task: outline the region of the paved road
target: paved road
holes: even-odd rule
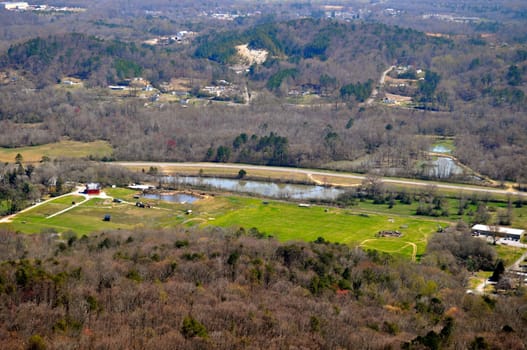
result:
[[[331,177],[358,180],[362,181],[367,177],[364,175],[340,172],[334,172],[319,170],[296,168],[252,165],[227,163],[210,163],[206,162],[184,163],[156,162],[115,162],[112,164],[135,168],[140,167],[144,168],[155,167],[160,168],[164,167],[193,168],[233,169],[256,170],[279,172],[293,174],[303,174],[309,177],[314,175],[318,176],[327,177],[326,183],[330,185],[339,185],[331,182]],[[507,194],[516,195],[527,197],[527,193],[514,191],[507,189],[498,189],[479,186],[473,186],[458,184],[453,184],[418,180],[389,178],[385,177],[381,180],[385,183],[423,187],[433,185],[440,189],[445,189],[472,192],[476,192],[507,195]]]
[[[519,265],[523,265],[525,260],[526,258],[527,260],[527,252],[525,252],[522,256],[515,261],[512,265],[507,268],[507,270],[514,270],[518,271],[522,270]],[[524,248],[527,246],[524,244],[522,244],[523,248]]]

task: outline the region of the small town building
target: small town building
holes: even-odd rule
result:
[[[155,189],[155,186],[150,185],[132,184],[126,187],[129,187],[127,188],[138,190],[146,191],[150,189]]]
[[[108,87],[109,89],[119,91],[128,90],[128,86],[122,85],[109,85]]]
[[[96,183],[87,183],[86,186],[84,193],[90,195],[99,195],[101,190],[101,188],[100,184]]]
[[[29,8],[29,4],[26,2],[1,2],[0,4],[3,5],[6,10],[26,10]]]
[[[524,233],[524,229],[519,229],[503,227],[499,226],[493,226],[477,224],[472,227],[472,234],[477,236],[481,235],[486,236],[492,236],[490,237],[497,236],[516,241],[520,241]]]

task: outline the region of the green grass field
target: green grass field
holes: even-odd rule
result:
[[[153,208],[140,208],[135,205],[137,191],[119,188],[109,188],[105,190],[109,196],[122,199],[122,203],[113,202],[112,199],[92,199],[57,216],[48,217],[53,214],[72,206],[72,202],[80,202],[84,197],[73,195],[55,199],[16,216],[11,223],[5,224],[13,230],[31,234],[46,232],[74,232],[79,235],[108,230],[129,230],[139,228],[166,228],[180,225],[205,227],[215,226],[236,230],[242,227],[247,230],[255,227],[260,231],[281,241],[313,241],[320,237],[328,241],[377,250],[412,259],[418,259],[425,251],[428,238],[439,228],[454,224],[459,217],[456,213],[448,217],[436,218],[415,216],[416,203],[408,205],[398,203],[390,209],[387,205],[373,205],[371,201],[359,202],[357,206],[345,209],[321,206],[301,207],[294,203],[237,196],[216,196],[203,199],[193,204],[179,204],[141,199],[141,201],[151,204]],[[507,257],[507,263],[520,254],[520,250],[501,246],[497,250],[500,256]],[[402,232],[402,237],[376,237],[378,231],[396,231]],[[517,217],[522,215],[527,208],[515,208]],[[102,221],[106,213],[111,215],[111,221]],[[191,216],[184,213],[187,209],[193,209]],[[497,202],[495,206],[504,206]]]
[[[376,249],[408,257],[414,257],[424,253],[428,236],[437,230],[438,224],[434,219],[406,217],[370,213],[366,214],[352,209],[325,208],[320,206],[300,207],[296,204],[271,201],[266,204],[258,199],[238,197],[228,197],[230,209],[215,218],[213,220],[201,225],[211,225],[223,227],[243,227],[248,230],[253,227],[282,241],[300,240],[307,241],[315,241],[319,236],[328,241],[362,246],[367,249]],[[382,230],[398,230],[404,235],[399,238],[375,237],[376,233]]]
[[[37,162],[41,160],[43,156],[49,157],[51,159],[63,157],[72,158],[79,158],[91,156],[98,158],[107,157],[111,156],[113,150],[107,141],[97,141],[86,143],[65,140],[57,143],[47,144],[38,146],[15,148],[0,148],[0,161],[5,162],[14,162],[17,154],[22,154],[24,162]]]
[[[170,210],[159,208],[138,208],[132,203],[115,203],[110,199],[92,199],[87,202],[64,213],[50,218],[48,216],[66,208],[68,205],[62,204],[64,197],[55,201],[50,202],[17,216],[8,226],[17,231],[32,234],[50,231],[59,232],[73,231],[79,235],[92,233],[97,231],[121,229],[132,229],[140,227],[160,227],[177,224],[178,220],[174,220],[174,214],[178,209]],[[111,214],[110,222],[103,221],[105,214]]]

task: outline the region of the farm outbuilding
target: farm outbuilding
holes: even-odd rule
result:
[[[6,10],[26,10],[29,8],[29,4],[26,2],[1,2],[0,4],[3,5]]]
[[[524,229],[519,229],[503,227],[499,226],[492,226],[477,224],[472,227],[472,235],[496,236],[503,237],[511,240],[520,241],[524,233]]]
[[[100,184],[96,183],[87,183],[86,186],[84,193],[90,195],[99,195],[101,190],[101,188]]]

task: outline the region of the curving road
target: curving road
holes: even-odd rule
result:
[[[392,70],[395,69],[395,66],[391,66],[383,72],[379,80],[379,86],[374,88],[369,98],[367,99],[366,104],[369,105],[373,103],[379,92],[379,89],[384,85],[387,74]]]
[[[154,167],[160,168],[167,167],[171,167],[183,169],[185,168],[222,169],[243,169],[247,171],[254,170],[268,171],[293,174],[301,174],[309,177],[315,175],[329,178],[324,182],[330,185],[338,185],[338,183],[332,182],[330,177],[358,180],[363,181],[368,176],[358,174],[310,169],[286,167],[266,166],[228,163],[218,163],[198,162],[188,163],[166,162],[113,162],[112,164],[128,167],[136,168],[141,167],[145,168]],[[527,193],[514,191],[510,189],[499,189],[480,186],[447,183],[419,180],[390,178],[388,177],[380,177],[384,183],[423,187],[434,185],[439,189],[443,189],[505,195],[509,194],[518,196],[527,197]]]
[[[506,271],[511,272],[518,272],[523,270],[520,266],[527,258],[527,252],[526,252],[512,264],[510,266],[506,267]],[[475,289],[473,290],[469,289],[468,288],[467,293],[474,293],[480,295],[486,294],[485,293],[485,289],[487,285],[489,283],[488,279],[485,279],[484,281],[477,285]],[[524,244],[519,243],[519,247],[522,248],[526,248],[526,245]],[[509,245],[512,242],[508,242]],[[522,278],[525,277],[524,275]]]

